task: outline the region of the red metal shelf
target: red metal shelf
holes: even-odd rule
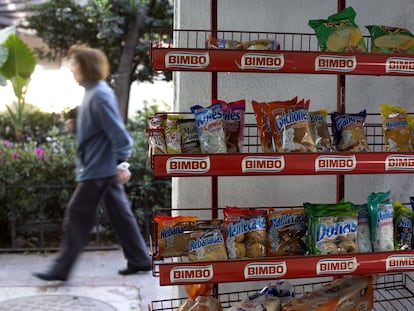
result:
[[[291,257],[263,258],[222,261],[171,263],[160,264],[159,269],[160,285],[179,285],[195,283],[218,283],[252,281],[260,281],[280,279],[338,276],[346,275],[405,272],[414,270],[414,250],[407,251],[358,253],[353,254],[316,256],[315,255]]]
[[[195,71],[218,72],[240,72],[273,73],[320,74],[374,75],[391,76],[410,76],[414,74],[414,55],[388,54],[354,53],[301,52],[281,51],[258,51],[240,50],[178,49],[160,49],[154,48],[152,54],[154,70],[167,71]]]
[[[219,176],[247,176],[270,175],[292,175],[363,174],[412,173],[414,169],[414,152],[394,153],[378,152],[356,153],[344,153],[337,152],[333,153],[258,153],[236,154],[175,154],[153,155],[155,177]]]
[[[229,49],[209,49],[207,43],[211,35],[211,31],[201,30],[160,30],[152,35],[153,42],[150,46],[150,53],[154,70],[165,71],[194,71],[217,72],[245,72],[270,73],[323,74],[372,75],[399,76],[410,76],[414,74],[414,55],[408,54],[343,53],[321,52],[318,47],[317,40],[315,34],[299,33],[274,33],[230,31],[215,31],[215,37],[227,40],[236,40],[240,42],[250,40],[265,39],[278,41],[280,50],[251,50]],[[370,37],[365,37],[368,46],[370,46]]]

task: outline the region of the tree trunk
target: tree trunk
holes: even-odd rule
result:
[[[138,12],[138,13],[132,22],[128,31],[124,47],[121,56],[119,66],[117,70],[115,81],[115,85],[114,90],[118,100],[120,113],[126,123],[128,119],[128,113],[130,93],[131,83],[131,74],[134,67],[130,65],[134,63],[135,52],[138,41],[139,35],[139,30],[142,25],[143,21],[143,17],[146,12]]]

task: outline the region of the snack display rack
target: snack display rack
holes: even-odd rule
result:
[[[218,31],[213,17],[211,30],[155,30],[149,50],[154,70],[165,71],[185,71],[210,72],[212,76],[212,98],[217,98],[217,72],[252,72],[264,74],[292,73],[299,74],[329,74],[337,77],[337,111],[345,111],[345,75],[355,75],[414,76],[414,56],[405,54],[335,53],[320,52],[314,34],[224,31]],[[337,175],[337,201],[344,197],[344,176],[350,174],[405,174],[414,172],[414,152],[389,153],[384,151],[381,120],[379,114],[369,114],[365,127],[367,141],[372,152],[366,153],[347,153],[343,152],[321,153],[263,153],[255,120],[253,113],[246,113],[243,152],[238,154],[154,154],[149,156],[155,177],[211,177],[212,218],[217,218],[219,209],[217,201],[218,176],[300,175]],[[295,293],[304,293],[319,285],[321,281],[313,283],[311,277],[336,277],[349,274],[379,274],[374,286],[374,310],[414,310],[414,282],[411,271],[414,271],[414,250],[401,251],[362,253],[338,255],[265,258],[207,262],[192,262],[177,260],[165,261],[154,259],[154,276],[160,277],[160,285],[180,285],[205,282],[213,283],[263,281],[267,280],[304,278],[303,284],[295,284]],[[232,49],[218,49],[210,47],[209,40],[214,37],[241,41],[263,39],[277,40],[281,49],[255,51]],[[216,293],[224,309],[252,293],[245,292]],[[158,301],[153,301],[150,310],[156,311],[177,309],[184,299],[170,299]],[[338,0],[338,9],[345,7],[345,1]],[[212,12],[217,9],[212,1]],[[365,38],[368,46],[370,38]]]

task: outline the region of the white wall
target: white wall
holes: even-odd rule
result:
[[[218,30],[235,30],[281,32],[297,32],[314,33],[308,25],[308,19],[323,19],[337,11],[337,1],[315,0],[311,1],[299,0],[218,0]],[[277,206],[301,204],[305,201],[316,202],[334,202],[336,199],[335,176],[298,176],[292,177],[282,176],[280,177],[231,177],[219,178],[219,206],[233,205],[240,206]],[[289,99],[295,96],[311,99],[311,110],[323,108],[336,111],[336,77],[327,75],[259,74],[243,73],[218,73],[218,90],[219,97],[228,101],[244,98],[248,101],[248,111],[252,111],[250,103],[252,99],[267,101],[278,99]],[[377,77],[369,76],[347,76],[346,81],[346,103],[348,112],[357,112],[365,108],[372,112],[379,112],[379,104],[385,102],[393,103],[407,108],[412,112],[412,78]],[[379,24],[403,27],[414,31],[414,20],[409,12],[414,12],[414,0],[393,0],[392,10],[384,8],[389,8],[389,1],[383,0],[374,1],[349,1],[348,5],[353,6],[357,13],[356,21],[364,34],[369,34],[364,25]],[[345,198],[356,203],[364,202],[370,193],[390,190],[401,200],[407,202],[410,195],[414,194],[411,175],[378,175],[368,176],[354,175],[346,177]],[[210,73],[181,72],[175,74],[175,90],[174,108],[178,111],[189,111],[190,107],[195,104],[206,106],[210,103]],[[210,178],[174,178],[173,187],[173,207],[209,208],[211,205]],[[210,29],[210,1],[202,0],[176,0],[175,28],[184,29]],[[249,285],[243,284],[244,289]]]

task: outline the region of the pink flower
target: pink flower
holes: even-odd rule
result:
[[[44,150],[40,147],[39,147],[34,151],[36,151],[36,155],[40,156],[41,158],[44,154]]]
[[[17,159],[21,156],[17,153],[13,153],[12,156],[13,159]]]
[[[3,140],[3,145],[7,148],[9,148],[11,146],[11,142],[7,140]]]

